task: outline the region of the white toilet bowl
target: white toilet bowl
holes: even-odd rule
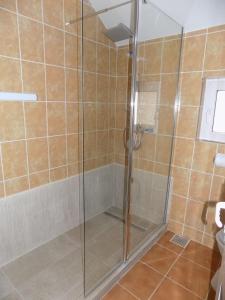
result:
[[[223,229],[221,229],[216,235],[216,239],[219,250],[221,255],[223,255],[224,250],[225,246],[225,234]],[[219,268],[213,277],[211,281],[211,284],[214,290],[218,289],[217,288],[218,279],[219,269],[221,268]]]
[[[216,239],[218,247],[220,251],[221,255],[223,255],[223,253],[225,245],[225,234],[223,229],[221,229],[216,235]]]

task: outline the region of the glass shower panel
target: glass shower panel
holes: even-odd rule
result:
[[[151,237],[152,233],[166,222],[166,215],[169,198],[170,165],[172,146],[174,131],[174,110],[176,98],[181,47],[182,27],[166,15],[156,7],[149,3],[143,3],[141,6],[141,12],[139,18],[139,25],[137,55],[136,93],[134,119],[134,134],[131,185],[130,210],[130,218],[129,251],[133,252],[138,245]]]
[[[124,145],[124,131],[127,126],[127,100],[129,96],[128,83],[129,40],[132,36],[132,5],[128,4],[115,8],[105,13],[94,15],[95,12],[107,7],[109,3],[105,0],[104,7],[100,6],[104,1],[96,2],[96,7],[83,3],[83,66],[83,99],[82,103],[83,109],[83,122],[84,130],[83,135],[84,157],[83,164],[84,174],[83,178],[84,186],[85,220],[84,229],[85,255],[84,269],[85,277],[85,293],[87,294],[93,289],[109,274],[123,262],[123,246],[124,242],[123,233],[124,214],[123,207],[125,179],[126,149]]]

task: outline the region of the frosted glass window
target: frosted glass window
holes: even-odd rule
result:
[[[225,133],[225,91],[217,91],[216,104],[214,116],[213,132],[224,133]]]

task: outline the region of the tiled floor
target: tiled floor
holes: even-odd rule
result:
[[[191,241],[185,249],[171,243],[170,240],[173,235],[171,232],[167,232],[146,254],[112,289],[102,300],[133,300],[138,299],[145,300],[149,299],[154,300],[197,300],[201,299],[206,300],[215,300],[215,294],[210,287],[210,282],[215,270],[217,269],[220,263],[220,257],[219,253],[197,243]]]
[[[83,299],[83,273],[80,228],[77,227],[8,264],[0,269],[0,300],[77,300]],[[119,220],[103,213],[86,222],[86,262],[85,264],[86,288],[92,288],[99,280],[102,277],[122,260],[123,254],[123,223]],[[131,243],[133,247],[141,241],[146,233],[132,226],[131,231]]]

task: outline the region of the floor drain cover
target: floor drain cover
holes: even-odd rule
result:
[[[188,245],[189,241],[188,239],[183,236],[178,235],[174,235],[171,239],[170,241],[175,244],[183,248],[184,248]]]

